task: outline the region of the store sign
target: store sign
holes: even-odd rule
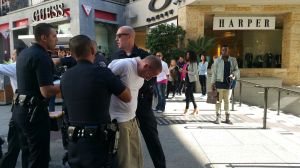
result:
[[[157,12],[161,11],[165,9],[171,4],[172,0],[163,0],[165,1],[163,5],[161,7],[157,8],[155,5],[155,4],[157,0],[150,0],[150,2],[148,6],[148,9],[153,12]]]
[[[92,7],[84,4],[82,4],[83,9],[86,15],[89,16],[92,9]]]
[[[166,19],[173,15],[174,14],[174,10],[172,9],[168,11],[166,11],[164,12],[148,18],[146,18],[146,21],[149,22],[157,21],[161,19]]]
[[[58,17],[60,17],[64,16],[64,4],[62,3],[60,4],[54,5],[40,9],[37,10],[33,12],[33,22],[37,22],[38,21],[50,19]]]
[[[274,30],[275,28],[275,17],[214,17],[213,22],[213,30]]]

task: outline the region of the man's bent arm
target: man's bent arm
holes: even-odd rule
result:
[[[130,89],[126,87],[124,91],[119,95],[118,96],[119,99],[126,103],[130,102],[132,98],[131,94]]]

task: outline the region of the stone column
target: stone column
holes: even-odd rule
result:
[[[299,85],[300,83],[300,54],[299,50],[300,46],[300,13],[289,13],[284,16],[283,40],[282,43],[282,68],[287,68],[287,74],[283,79],[283,84],[288,85]]]
[[[205,14],[201,12],[203,10],[199,9],[202,7],[194,6],[185,6],[183,7],[178,9],[178,25],[180,25],[186,32],[185,40],[184,42],[186,47],[188,43],[187,44],[188,39],[195,40],[201,35],[202,37],[204,34]],[[201,92],[201,87],[198,79],[196,82],[196,91],[197,93]],[[199,54],[198,52],[197,55]]]
[[[178,25],[182,27],[186,32],[185,40],[185,44],[187,44],[187,39],[189,39],[196,40],[200,35],[203,36],[204,34],[205,15],[205,14],[200,11],[202,11],[200,7],[194,6],[185,6],[183,7],[178,9]]]

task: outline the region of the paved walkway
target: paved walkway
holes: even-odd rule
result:
[[[199,115],[182,115],[185,104],[182,100],[183,96],[167,101],[166,113],[156,114],[159,125],[158,127],[161,141],[165,152],[168,168],[195,168],[208,167],[223,168],[256,167],[285,168],[300,167],[300,117],[282,113],[278,116],[276,111],[268,111],[267,129],[262,129],[263,108],[248,106],[243,104],[242,107],[235,105],[235,111],[232,111],[232,120],[234,124],[230,125],[223,123],[217,125],[212,122],[215,120],[214,105],[206,104],[203,99],[197,98],[197,103],[199,110]],[[51,152],[52,160],[50,164],[52,168],[61,168],[61,158],[63,154],[61,139],[58,133],[52,133],[51,142]],[[0,106],[0,136],[6,136],[7,132],[7,125],[11,114],[8,112],[9,106]],[[145,168],[153,168],[152,162],[144,144],[143,143]],[[224,120],[224,113],[221,118]],[[17,166],[20,167],[20,162]]]

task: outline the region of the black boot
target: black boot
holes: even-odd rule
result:
[[[229,124],[233,124],[230,120],[230,118],[229,120],[230,114],[226,114],[226,118],[225,123]]]
[[[216,124],[220,124],[221,120],[221,118],[219,114],[217,114],[216,117],[216,119],[214,123]]]

